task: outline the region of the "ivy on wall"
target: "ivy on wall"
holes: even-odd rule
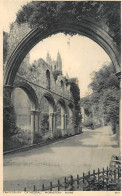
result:
[[[81,114],[80,101],[80,90],[77,84],[73,82],[71,82],[70,85],[70,90],[72,94],[74,101],[74,107],[73,111],[74,109],[73,114],[73,121],[74,129],[77,130],[80,128],[82,116]]]
[[[56,81],[59,75],[62,75],[62,72],[58,70],[56,70],[53,72],[53,76],[55,80]]]
[[[4,94],[2,95],[4,95],[3,100],[4,104],[3,111],[3,134],[4,140],[7,139],[5,140],[9,140],[11,136],[15,135],[17,133],[16,120],[16,116],[15,112],[14,107],[10,99],[10,97],[8,93],[4,90]]]

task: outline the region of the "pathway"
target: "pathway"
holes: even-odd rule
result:
[[[110,127],[102,127],[104,128],[99,128],[95,130],[84,129],[82,134],[69,138],[65,140],[56,142],[52,144],[42,147],[35,148],[27,151],[6,155],[4,157],[4,190],[8,191],[18,190],[22,191],[25,186],[30,187],[34,184],[39,185],[45,182],[65,176],[74,175],[74,178],[78,174],[81,176],[83,172],[91,171],[98,168],[102,169],[104,167],[106,168],[109,164],[111,156],[114,154],[119,155],[119,149],[116,144],[117,144],[115,137],[112,133]]]

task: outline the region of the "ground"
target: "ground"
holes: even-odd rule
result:
[[[120,150],[117,146],[117,142],[115,139],[115,135],[112,134],[111,127],[107,126],[105,127],[99,128],[95,130],[83,129],[83,133],[64,140],[56,142],[52,144],[42,147],[35,148],[24,152],[14,153],[15,154],[4,155],[4,191],[12,191],[16,190],[19,191],[23,191],[26,186],[28,190],[33,190],[33,185],[41,187],[42,183],[48,183],[53,180],[66,176],[73,175],[75,178],[78,173],[81,177],[84,171],[86,173],[89,171],[93,172],[93,169],[97,170],[98,168],[102,169],[103,167],[106,168],[109,164],[112,155],[115,154],[119,156]]]

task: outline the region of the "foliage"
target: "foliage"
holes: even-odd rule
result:
[[[17,127],[16,130],[17,128],[17,133],[9,138],[9,140],[4,139],[6,140],[4,140],[4,146],[3,144],[4,150],[5,151],[15,149],[23,147],[31,144],[32,142],[32,132],[29,130],[22,130],[21,128]]]
[[[35,133],[34,136],[34,141],[32,142],[37,143],[38,143],[42,141],[42,137],[39,133]]]
[[[111,64],[108,66],[106,65],[97,72],[94,72],[93,74],[94,78],[93,76],[93,81],[91,82],[89,86],[93,91],[94,92],[98,93],[98,97],[99,95],[100,91],[102,95],[102,91],[103,92],[109,88],[112,89],[119,89],[119,83],[118,79],[115,74],[115,70],[112,64]]]
[[[55,80],[56,81],[59,75],[62,75],[62,72],[58,70],[54,70],[56,71],[53,71],[53,76]]]
[[[49,131],[49,115],[47,114],[43,114],[43,115],[41,119],[41,130],[43,134],[44,132],[44,134]]]
[[[4,32],[3,33],[3,63],[5,63],[7,57],[8,51],[8,41],[7,43],[8,37],[8,33]]]
[[[4,90],[3,102],[4,100],[3,116],[3,134],[4,140],[9,140],[13,135],[17,134],[16,120],[16,116],[13,104],[12,104],[9,96]]]
[[[93,21],[102,26],[107,31],[117,44],[118,48],[120,49],[120,32],[121,27],[120,22],[120,2],[104,1],[99,2],[99,1],[94,2],[88,1],[75,1],[71,2],[63,1],[51,1],[43,2],[37,1],[33,1],[23,6],[21,10],[17,13],[17,16],[16,21],[20,24],[26,22],[30,25],[31,28],[35,28],[38,27],[43,29],[44,30],[48,29],[50,27],[55,23],[60,23],[64,24],[69,23],[75,23],[75,24],[80,22],[84,19],[88,19]],[[73,32],[67,32],[72,35],[73,35]]]
[[[79,129],[80,125],[81,125],[81,121],[82,117],[81,115],[80,100],[80,90],[77,84],[72,82],[70,84],[70,90],[72,94],[74,101],[73,117],[72,121],[73,120],[74,129]]]
[[[115,134],[115,128],[118,123],[119,125],[119,110],[120,92],[119,81],[115,74],[115,71],[111,63],[109,66],[104,66],[97,72],[93,72],[94,76],[93,80],[90,84],[89,86],[92,90],[93,92],[90,96],[84,97],[86,98],[81,99],[81,106],[88,110],[89,113],[91,113],[93,108],[94,108],[94,115],[105,118],[103,119],[106,121],[104,122],[111,123],[112,127],[114,131],[113,131]]]

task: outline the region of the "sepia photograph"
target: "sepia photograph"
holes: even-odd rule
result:
[[[30,192],[62,192],[73,193],[77,191],[111,191],[120,193],[121,189],[121,138],[120,129],[121,71],[121,1],[37,1],[3,0],[3,7],[2,31],[3,35],[3,156],[3,193]]]

